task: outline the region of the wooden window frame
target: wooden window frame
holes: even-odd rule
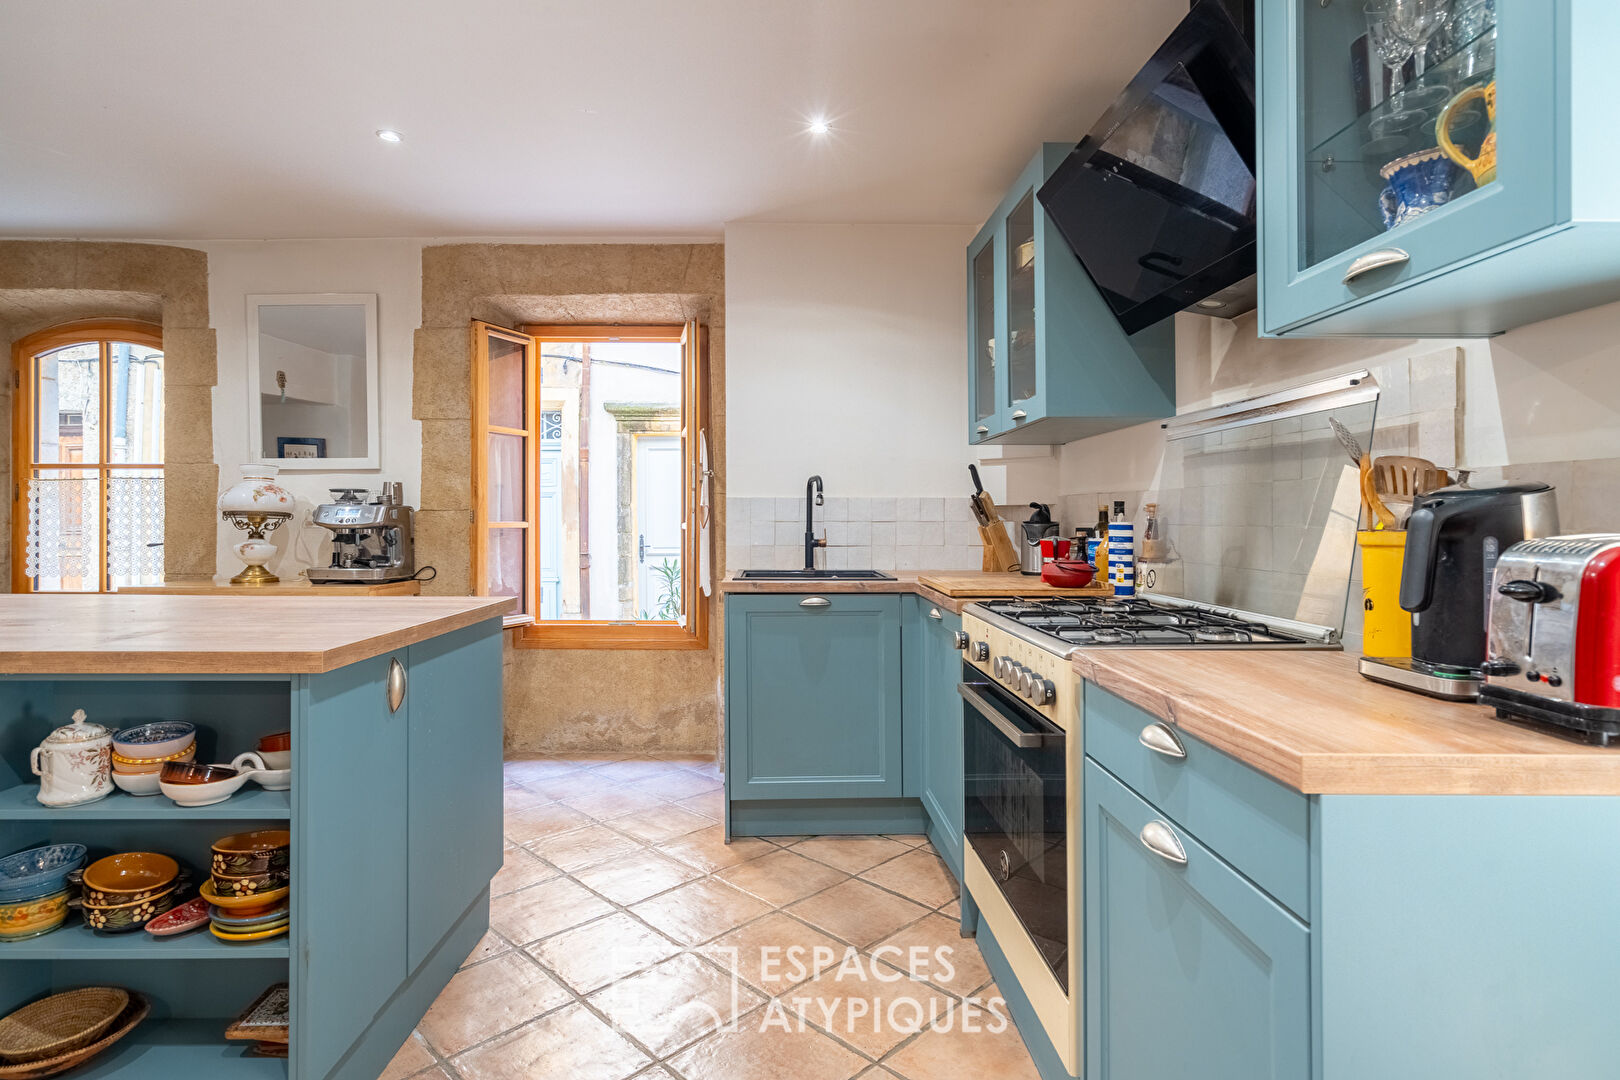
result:
[[[161,325],[125,318],[95,318],[73,321],[44,329],[18,339],[12,346],[13,387],[12,470],[11,591],[33,595],[92,595],[87,591],[38,591],[27,571],[26,547],[28,530],[27,483],[36,469],[59,469],[98,473],[99,574],[95,594],[111,593],[108,553],[107,477],[112,471],[138,469],[164,471],[166,463],[109,463],[110,414],[107,342],[119,341],[163,350]],[[101,344],[98,380],[101,400],[97,462],[67,465],[34,461],[34,432],[37,410],[34,358],[67,346],[97,342]]]
[[[526,615],[509,618],[515,648],[532,649],[704,650],[709,646],[709,598],[699,592],[699,560],[706,522],[700,519],[699,494],[704,479],[698,457],[698,438],[708,434],[707,329],[695,320],[679,325],[530,324],[515,331],[477,322],[473,326],[473,449],[473,589],[481,594],[486,587],[489,554],[486,481],[488,464],[487,433],[493,429],[487,426],[487,334],[530,343],[525,377],[528,431],[525,466]],[[682,512],[682,597],[687,617],[685,625],[634,620],[538,620],[538,489],[542,392],[540,345],[545,340],[582,343],[639,342],[678,343],[684,345],[680,433],[683,457]]]

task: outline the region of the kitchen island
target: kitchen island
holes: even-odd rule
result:
[[[93,859],[120,851],[149,850],[171,854],[199,880],[208,876],[210,843],[221,836],[262,827],[292,831],[291,930],[287,936],[234,945],[201,930],[173,938],[95,935],[72,914],[65,926],[41,937],[0,945],[0,1014],[52,991],[92,983],[139,990],[153,1002],[150,1018],[75,1076],[142,1080],[188,1076],[374,1080],[488,927],[489,879],[501,865],[501,620],[510,600],[481,598],[125,596],[0,596],[0,853],[56,842],[84,843]],[[38,804],[28,752],[80,707],[94,721],[113,729],[162,718],[197,724],[197,761],[227,761],[272,731],[292,731],[294,781],[290,791],[262,790],[252,783],[213,806],[181,807],[161,795],[136,798],[120,791],[90,804],[56,809]],[[292,987],[288,1058],[256,1057],[222,1037],[227,1024],[265,989],[280,982]]]

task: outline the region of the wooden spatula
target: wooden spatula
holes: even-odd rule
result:
[[[1397,518],[1403,528],[1417,497],[1447,485],[1451,481],[1446,472],[1427,459],[1409,456],[1390,455],[1377,458],[1372,463],[1372,488],[1381,501]]]

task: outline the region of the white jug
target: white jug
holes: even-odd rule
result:
[[[101,799],[113,790],[111,778],[111,732],[102,726],[86,722],[86,713],[81,709],[73,712],[73,723],[56,729],[40,745],[31,751],[30,763],[33,774],[42,778],[37,800],[44,805],[58,807],[80,805]]]

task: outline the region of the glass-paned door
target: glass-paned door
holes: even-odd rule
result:
[[[992,232],[972,259],[971,280],[972,299],[971,326],[973,361],[973,418],[976,428],[985,428],[976,434],[991,434],[990,420],[996,415],[996,368],[997,346],[995,310],[996,278],[995,257],[996,249],[995,236]]]
[[[22,557],[14,568],[14,589],[36,592],[102,592],[128,586],[160,584],[163,578],[164,481],[163,356],[158,329],[129,325],[121,337],[112,337],[110,328],[88,323],[47,331],[37,336],[45,347],[34,353],[25,345],[19,384],[26,391],[18,405],[22,434],[16,442],[28,459],[19,462],[18,513],[13,530]]]
[[[1037,395],[1037,366],[1036,259],[1034,193],[1031,189],[1015,206],[1006,219],[1007,370],[1009,403],[1014,410]]]
[[[534,341],[524,334],[483,323],[474,323],[473,367],[474,449],[475,462],[474,529],[483,542],[474,544],[473,585],[479,595],[516,597],[519,602],[517,613],[532,614],[535,576],[535,546],[531,541],[535,503],[535,478],[531,472],[534,407],[529,399],[530,369],[534,361]]]

